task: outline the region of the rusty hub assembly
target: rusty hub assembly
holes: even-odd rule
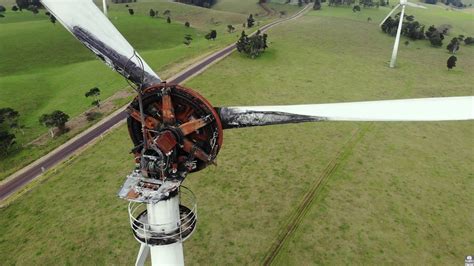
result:
[[[143,109],[143,117],[140,111],[139,97],[135,98],[127,109],[129,115],[127,122],[130,136],[135,146],[132,151],[145,177],[163,180],[183,180],[188,173],[198,171],[213,163],[222,145],[223,133],[220,118],[214,109],[206,99],[193,90],[177,85],[163,83],[143,90],[141,98]]]

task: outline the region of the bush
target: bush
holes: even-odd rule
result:
[[[464,43],[467,45],[474,45],[474,38],[472,37],[467,37],[464,39]]]
[[[91,112],[86,112],[85,114],[87,121],[91,122],[92,121],[99,119],[102,115],[102,114],[98,112],[90,111]]]

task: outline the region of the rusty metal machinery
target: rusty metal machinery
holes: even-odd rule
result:
[[[163,180],[170,179],[184,179],[187,173],[198,171],[213,163],[222,145],[223,137],[222,127],[219,116],[209,102],[196,92],[179,85],[162,84],[148,88],[142,93],[143,109],[143,118],[140,113],[139,98],[135,98],[127,109],[129,116],[127,122],[130,135],[135,147],[133,151],[136,157],[137,163],[140,163],[142,172],[146,177]],[[145,122],[143,127],[141,122],[142,118]]]
[[[188,173],[201,170],[214,162],[223,142],[223,131],[219,116],[215,110],[207,100],[196,92],[183,86],[163,83],[146,89],[134,99],[127,109],[129,115],[127,122],[130,136],[134,144],[132,152],[135,156],[137,167],[136,173],[129,176],[127,180],[133,180],[129,185],[125,185],[126,190],[121,195],[129,199],[143,200],[143,195],[156,191],[155,196],[149,196],[155,200],[165,197],[159,189],[170,192],[181,184]]]

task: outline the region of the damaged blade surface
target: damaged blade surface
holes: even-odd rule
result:
[[[270,111],[257,111],[247,110],[239,108],[227,107],[217,108],[217,111],[221,119],[223,129],[238,128],[246,127],[261,126],[283,124],[295,123],[312,122],[317,122],[325,120],[325,118],[312,116],[301,115],[282,112]]]
[[[265,106],[231,107],[216,108],[219,114],[224,128],[231,128],[291,123],[330,121],[441,121],[474,120],[474,96],[463,96],[461,97],[448,97],[390,100],[340,103],[296,105]]]
[[[58,21],[80,41],[110,67],[137,85],[143,84],[146,87],[162,82],[159,77],[143,60],[135,51],[135,50],[108,19],[92,1],[88,0],[42,0],[43,5],[48,9],[50,13],[56,17]]]

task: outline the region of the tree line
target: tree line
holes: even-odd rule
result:
[[[202,7],[209,8],[213,6],[217,1],[215,0],[174,0],[177,2],[194,5]]]
[[[443,47],[443,41],[448,33],[450,27],[446,26],[438,27],[432,25],[425,30],[425,25],[415,20],[414,16],[406,14],[403,19],[400,12],[393,17],[395,18],[389,17],[381,26],[382,31],[392,36],[395,36],[397,32],[400,19],[402,19],[402,26],[401,35],[402,35],[412,40],[422,40],[427,39],[433,47]],[[448,69],[451,69],[456,66],[456,62],[457,58],[454,54],[460,49],[462,42],[466,45],[474,45],[474,37],[467,37],[463,35],[459,35],[459,36],[452,38],[450,42],[445,48],[453,55],[448,58],[447,65]],[[410,44],[406,40],[405,45]]]

